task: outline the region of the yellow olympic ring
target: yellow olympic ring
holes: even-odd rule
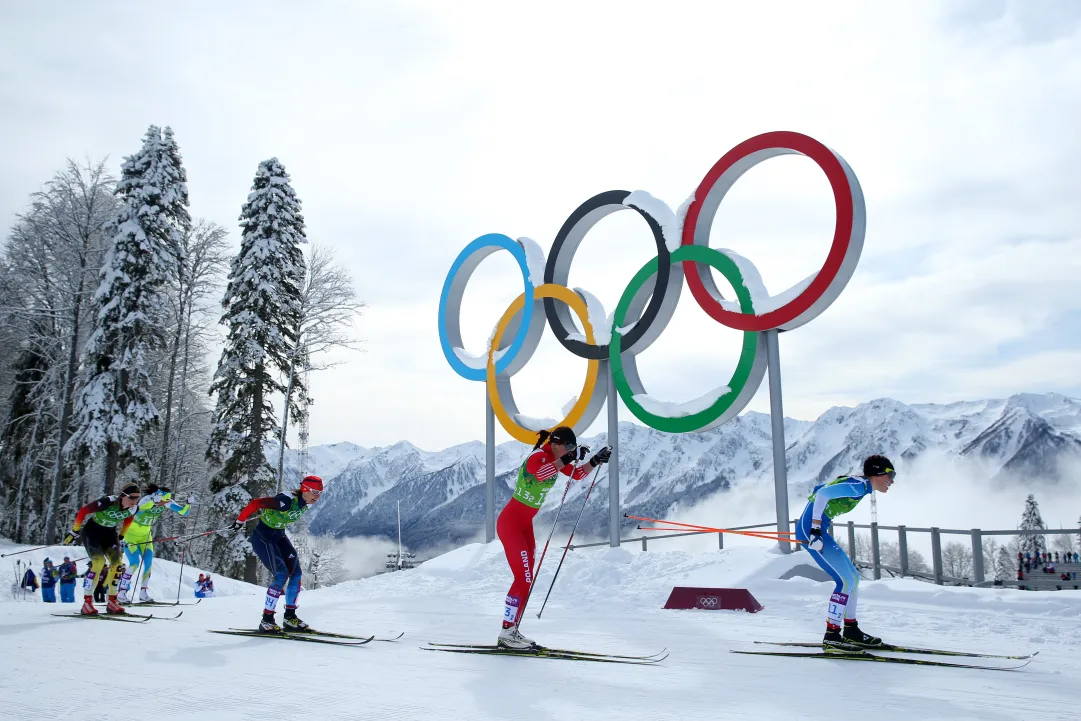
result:
[[[525,297],[524,292],[513,301],[498,322],[489,349],[487,363],[487,377],[488,393],[495,416],[506,431],[516,440],[530,445],[536,442],[537,431],[524,428],[506,412],[499,393],[494,391],[497,384],[510,383],[510,377],[497,378],[493,355],[500,346],[503,335],[514,318],[524,309]],[[585,302],[569,288],[555,284],[544,284],[534,288],[533,295],[535,299],[551,298],[565,303],[578,317],[582,324],[588,344],[593,345],[595,341],[593,330],[588,320],[588,311]],[[587,363],[587,372],[585,382],[576,402],[564,420],[556,425],[566,425],[573,428],[581,421],[593,397],[600,369],[600,360],[590,359]]]

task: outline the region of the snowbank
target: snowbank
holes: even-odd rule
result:
[[[400,641],[345,648],[291,641],[210,634],[206,630],[253,626],[263,610],[262,589],[219,578],[221,592],[240,593],[184,608],[182,618],[135,624],[53,618],[40,604],[8,603],[0,617],[6,664],[0,676],[0,704],[17,710],[18,719],[54,719],[57,687],[80,699],[99,690],[100,676],[71,661],[88,649],[147,678],[165,678],[184,693],[156,694],[151,715],[155,719],[265,719],[267,698],[280,717],[335,719],[376,718],[457,720],[617,718],[622,719],[787,719],[808,717],[808,702],[821,705],[823,679],[840,679],[846,708],[872,710],[876,721],[923,719],[1075,719],[1081,673],[1081,592],[1044,592],[940,587],[907,579],[861,583],[860,626],[893,642],[992,653],[1041,652],[1029,666],[1011,677],[998,672],[735,655],[730,650],[784,650],[754,644],[758,641],[818,641],[823,629],[825,608],[832,584],[800,576],[808,555],[775,553],[767,544],[693,553],[625,547],[576,549],[568,554],[542,618],[536,616],[562,552],[557,538],[549,549],[523,621],[523,632],[551,646],[625,653],[652,653],[666,647],[670,656],[660,665],[644,667],[441,653],[421,650],[426,641],[491,644],[496,639],[511,575],[500,543],[466,545],[408,570],[301,593],[299,615],[318,629],[386,637],[406,633]],[[765,608],[759,613],[662,609],[674,585],[748,587]],[[166,585],[177,582],[176,564],[163,561],[153,577]]]

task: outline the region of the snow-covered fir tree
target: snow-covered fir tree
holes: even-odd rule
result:
[[[104,492],[112,492],[118,472],[134,462],[144,478],[150,469],[144,441],[148,428],[157,423],[158,411],[153,400],[148,362],[164,347],[168,284],[181,260],[181,238],[191,225],[185,172],[171,131],[150,125],[140,151],[125,159],[115,195],[121,200],[111,247],[107,250],[95,299],[97,306],[96,326],[87,343],[83,361],[86,377],[77,398],[75,414],[77,426],[67,446],[81,456],[107,454]]]
[[[1043,530],[1047,528],[1040,513],[1038,505],[1033,494],[1028,494],[1019,530]],[[1043,553],[1047,551],[1047,545],[1045,536],[1037,534],[1027,534],[1019,537],[1020,549],[1023,553],[1027,552],[1032,554]]]
[[[306,242],[301,204],[289,182],[289,176],[276,157],[261,163],[239,220],[243,233],[240,252],[233,261],[224,298],[221,322],[229,328],[211,388],[217,399],[207,457],[221,467],[211,481],[216,528],[228,526],[250,499],[272,491],[276,477],[264,454],[264,442],[275,437],[278,427],[270,398],[285,391],[282,379],[288,375],[290,357],[296,343],[305,266],[300,244]],[[245,538],[239,536],[215,539],[212,559],[219,573],[254,581],[258,562]],[[293,391],[302,391],[296,378]]]
[[[1016,556],[1011,554],[1008,548],[1004,546],[999,548],[995,556],[994,571],[994,576],[995,580],[1005,581],[1014,579],[1017,565]]]

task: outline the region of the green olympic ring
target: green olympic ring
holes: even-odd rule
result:
[[[766,371],[765,334],[755,331],[744,331],[741,353],[736,367],[728,384],[699,399],[703,403],[713,400],[699,411],[692,406],[679,416],[661,415],[647,410],[639,400],[645,393],[638,373],[634,355],[630,353],[625,361],[622,357],[622,337],[639,317],[652,288],[646,284],[658,271],[658,258],[654,257],[644,265],[631,280],[620,299],[613,316],[609,360],[617,391],[628,409],[641,421],[651,427],[664,432],[682,433],[706,430],[720,425],[737,415],[749,402],[759,387]],[[672,263],[701,263],[716,269],[726,278],[735,291],[741,312],[754,315],[753,301],[736,263],[722,252],[700,245],[683,245],[670,254]],[[632,316],[631,325],[627,326],[628,315]]]

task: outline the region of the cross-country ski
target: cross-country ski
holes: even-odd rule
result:
[[[1016,670],[1028,665],[1029,661],[1009,666],[995,666],[946,662],[923,659],[881,655],[867,651],[845,652],[835,650],[814,652],[780,652],[758,651],[732,650],[731,653],[748,655],[793,658],[860,661],[949,668],[1010,671]]]
[[[1003,655],[944,650],[938,649],[919,648],[890,644],[881,644],[867,649],[878,653],[887,652],[934,655],[1017,660],[1024,660],[1031,659],[1038,655],[1039,650],[1029,654],[1011,655]],[[774,646],[813,648],[822,648],[820,643],[755,641],[756,644],[764,644]]]

